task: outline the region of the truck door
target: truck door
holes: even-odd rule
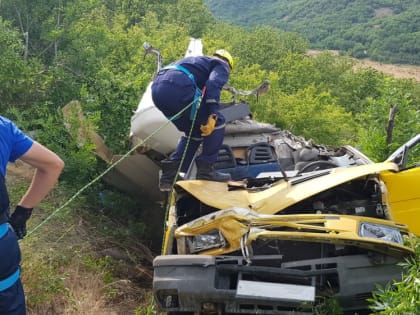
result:
[[[399,168],[399,172],[395,172],[385,171],[380,174],[381,178],[384,182],[388,190],[391,216],[394,221],[408,225],[410,231],[420,236],[420,134],[419,134],[402,146],[386,160],[398,164]]]

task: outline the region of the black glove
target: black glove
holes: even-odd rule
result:
[[[33,208],[26,208],[18,205],[15,209],[10,218],[9,222],[13,228],[18,238],[19,239],[23,239],[26,235],[27,234],[26,227],[26,222],[30,217],[32,213]]]

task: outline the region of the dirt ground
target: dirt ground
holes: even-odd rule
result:
[[[14,163],[9,163],[7,167],[7,179],[13,182],[13,181],[18,179],[22,180],[23,179],[28,181],[29,182],[32,177],[34,170],[32,167],[25,163],[19,160],[18,160]]]

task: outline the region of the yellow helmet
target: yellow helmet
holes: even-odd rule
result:
[[[231,69],[233,69],[233,65],[234,65],[233,59],[231,55],[228,51],[223,49],[220,49],[215,51],[214,56],[217,56],[222,58],[227,61]]]

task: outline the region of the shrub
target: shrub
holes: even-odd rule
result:
[[[408,258],[405,263],[401,263],[404,269],[401,281],[395,281],[383,287],[378,287],[378,289],[368,301],[372,303],[370,307],[374,314],[387,315],[395,315],[420,314],[420,238],[414,238],[411,242],[411,244],[415,250],[415,256]]]

